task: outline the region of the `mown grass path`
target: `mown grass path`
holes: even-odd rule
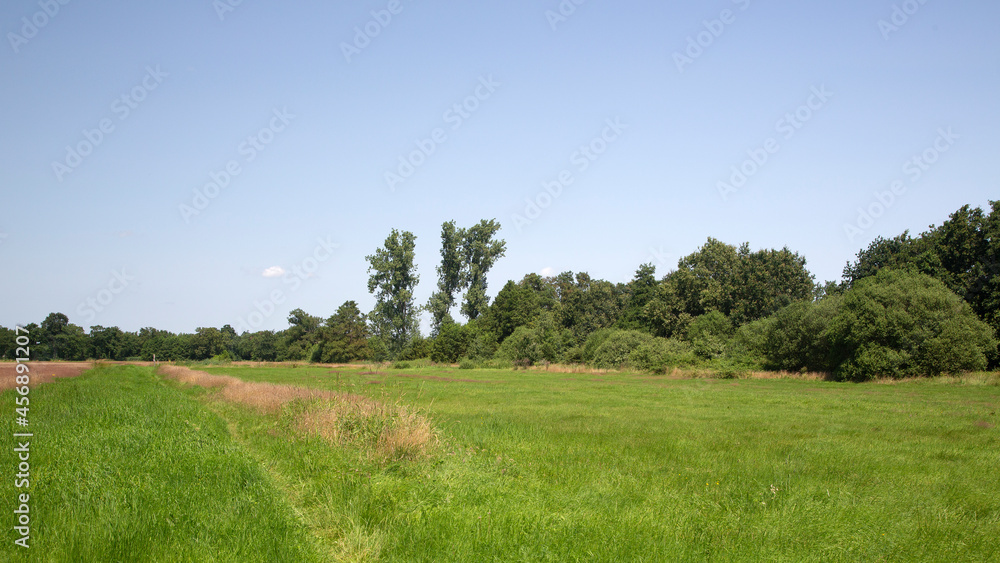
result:
[[[95,369],[78,378],[46,384],[33,389],[30,394],[31,468],[31,508],[32,534],[29,550],[14,545],[13,520],[15,495],[26,491],[13,486],[16,463],[12,433],[26,430],[14,426],[14,391],[5,392],[0,398],[5,414],[0,470],[3,474],[1,509],[5,531],[0,560],[88,562],[133,561],[177,561],[290,562],[319,560],[314,542],[262,468],[230,436],[225,422],[197,401],[161,379],[148,367],[115,366]]]

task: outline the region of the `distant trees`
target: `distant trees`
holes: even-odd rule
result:
[[[37,344],[33,350],[33,357],[42,360],[73,360],[86,358],[88,350],[88,344],[86,335],[82,328],[74,324],[70,324],[67,316],[61,313],[51,313],[31,336],[36,339]]]
[[[15,330],[0,326],[0,359],[9,360],[16,358],[16,334]]]
[[[659,372],[682,366],[709,366],[725,374],[751,369],[823,371],[846,380],[923,375],[982,369],[1000,364],[996,335],[1000,324],[1000,202],[991,202],[989,212],[965,206],[917,237],[878,238],[845,267],[842,281],[816,285],[803,257],[787,248],[752,251],[746,242],[738,247],[711,238],[659,280],[654,265],[642,264],[628,283],[613,283],[570,270],[548,278],[535,273],[506,283],[490,305],[486,275],[507,250],[496,221],[482,221],[470,228],[458,228],[453,220],[442,225],[437,287],[424,308],[432,317],[432,337],[423,338],[417,325],[415,235],[395,230],[368,260],[368,287],[377,304],[366,316],[355,301],[346,301],[326,320],[297,309],[290,311],[286,330],[238,334],[231,326],[198,328],[193,334],[177,334],[148,327],[129,333],[116,327],[92,326],[88,335],[61,313],[50,313],[41,324],[30,325],[32,359],[112,359],[302,361],[338,363],[367,360],[431,358],[435,362],[454,363],[464,358],[529,364],[541,362],[585,363],[604,368],[621,367]],[[0,327],[0,358],[12,358],[13,331]],[[460,295],[465,324],[457,324],[450,314]]]
[[[419,280],[414,262],[415,235],[405,231],[401,233],[394,229],[385,242],[383,248],[377,249],[375,254],[366,257],[370,265],[368,287],[369,292],[375,295],[376,305],[369,317],[373,334],[377,340],[375,352],[377,356],[395,359],[400,357],[418,331],[417,310],[414,304],[413,292]]]
[[[364,360],[370,358],[371,352],[368,341],[370,337],[366,315],[362,314],[356,302],[352,301],[347,301],[338,308],[337,312],[326,321],[325,327],[321,329],[321,342],[319,352],[319,360],[326,363],[346,363],[358,360]]]
[[[117,327],[111,327],[107,328],[100,326],[92,326],[90,329],[90,357],[108,359],[119,361],[124,360],[130,355],[125,340],[125,333]]]
[[[632,281],[625,290],[623,307],[616,326],[624,329],[641,330],[647,330],[649,324],[645,314],[645,306],[656,297],[658,282],[655,276],[656,270],[655,266],[651,264],[642,264],[636,272]]]
[[[499,292],[487,314],[482,320],[482,325],[493,334],[498,342],[502,342],[513,333],[517,327],[528,325],[540,312],[539,304],[534,291],[530,288],[512,281],[508,281],[504,288]]]
[[[680,260],[677,270],[667,275],[645,307],[643,316],[647,327],[659,336],[680,336],[685,334],[694,319],[714,310],[728,317],[734,325],[739,326],[771,315],[780,309],[794,302],[812,298],[815,289],[812,275],[807,271],[805,258],[787,249],[751,251],[746,243],[738,248],[710,238],[698,251]]]
[[[470,320],[475,320],[485,311],[489,304],[489,299],[486,293],[488,285],[486,275],[499,258],[503,257],[506,251],[506,243],[502,240],[494,240],[494,236],[501,226],[496,220],[483,221],[465,231],[463,245],[464,257],[464,279],[466,290],[462,307],[462,313]]]

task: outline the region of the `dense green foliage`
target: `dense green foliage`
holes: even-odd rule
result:
[[[417,309],[414,303],[413,292],[419,281],[414,261],[415,237],[412,233],[393,230],[381,248],[365,259],[370,263],[368,287],[369,292],[375,295],[376,305],[370,316],[372,332],[375,339],[373,346],[376,358],[398,359],[410,345],[414,335],[418,333]]]
[[[441,263],[436,269],[439,276],[437,290],[431,297],[425,309],[432,314],[431,327],[432,335],[436,336],[441,327],[450,317],[450,309],[454,305],[456,292],[466,289],[461,311],[470,320],[476,320],[489,306],[486,275],[498,259],[506,253],[506,243],[502,240],[493,240],[501,225],[494,220],[484,220],[472,227],[457,229],[454,221],[445,222],[442,227]]]
[[[321,334],[317,350],[319,354],[319,361],[330,363],[346,363],[351,361],[368,359],[372,354],[368,343],[369,335],[367,320],[355,301],[348,301],[342,305],[335,314],[326,321],[326,326],[320,330]]]
[[[114,327],[92,326],[89,335],[60,313],[49,315],[41,325],[29,325],[36,359],[114,359],[217,360],[304,361],[338,363],[362,360],[410,360],[426,358],[450,364],[465,358],[480,362],[494,359],[526,365],[538,363],[585,363],[596,366],[657,371],[694,364],[727,372],[759,369],[830,372],[847,379],[912,375],[923,369],[927,375],[981,368],[984,357],[989,367],[1000,367],[1000,354],[993,344],[1000,319],[1000,202],[991,202],[991,212],[963,207],[942,224],[914,239],[906,233],[891,239],[877,239],[845,268],[842,282],[814,283],[804,258],[786,248],[753,250],[745,243],[738,247],[710,238],[697,251],[679,260],[677,269],[658,279],[653,264],[641,264],[630,283],[615,283],[593,278],[585,272],[565,272],[548,277],[530,273],[518,282],[508,281],[490,304],[485,276],[506,250],[506,242],[496,238],[499,223],[485,220],[469,228],[457,228],[454,221],[443,223],[437,287],[424,309],[431,315],[431,336],[420,335],[413,295],[418,280],[414,264],[415,236],[395,230],[370,260],[369,290],[376,294],[376,308],[365,316],[351,300],[326,321],[297,309],[290,313],[288,330],[238,334],[228,325],[178,335],[146,327],[134,334]],[[889,270],[925,274],[944,285],[920,289],[939,309],[951,311],[964,325],[942,325],[927,314],[927,300],[876,296],[866,282]],[[868,314],[846,321],[861,305],[883,299],[883,309],[906,308],[885,317],[899,323],[888,336],[887,320]],[[596,349],[615,330],[632,332],[616,336],[617,351],[597,358]],[[956,313],[956,295],[976,317],[992,327],[984,332],[966,312]],[[463,290],[462,311],[468,322],[460,325],[451,318],[451,310]],[[0,357],[13,357],[11,331],[1,328],[9,336],[0,343]],[[937,349],[944,351],[936,361],[923,359]],[[657,338],[639,341],[632,331]],[[872,337],[884,344],[861,342]],[[942,344],[964,339],[960,345]],[[883,279],[878,286],[894,285]]]
[[[1000,333],[1000,201],[992,201],[988,212],[964,206],[950,216],[948,221],[937,227],[932,227],[915,239],[906,232],[892,239],[878,238],[865,250],[859,253],[856,261],[847,265],[844,271],[844,283],[848,288],[860,280],[874,275],[883,269],[904,269],[924,273],[936,278],[969,303],[976,314]]]
[[[882,270],[876,276],[859,281],[844,297],[839,311],[827,329],[835,374],[844,379],[859,380],[880,377],[905,377],[982,370],[987,367],[987,355],[995,352],[997,344],[991,328],[974,314],[970,306],[939,281],[925,275],[896,270]]]

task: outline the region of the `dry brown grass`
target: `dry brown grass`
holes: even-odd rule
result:
[[[94,367],[94,362],[28,362],[29,387],[34,387],[40,384],[49,383],[57,379],[78,376],[85,371]],[[17,364],[13,362],[0,364],[0,391],[12,389],[19,386],[16,379],[17,375]]]
[[[159,371],[167,378],[184,384],[218,389],[214,397],[230,402],[241,404],[262,412],[273,414],[283,412],[286,406],[295,405],[290,411],[294,417],[294,425],[302,432],[319,436],[334,444],[357,444],[368,450],[373,456],[384,461],[419,458],[428,454],[436,442],[436,436],[430,423],[425,417],[403,405],[388,405],[363,396],[294,386],[257,382],[246,382],[234,377],[214,375],[180,366],[162,366]]]
[[[790,379],[814,381],[831,381],[833,377],[829,374],[820,372],[791,372],[781,371],[775,372],[757,371],[753,371],[739,376],[738,379],[760,379],[764,380],[783,379]]]

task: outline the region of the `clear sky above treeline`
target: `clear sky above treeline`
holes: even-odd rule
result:
[[[965,204],[980,206],[1000,196],[996,170],[1000,148],[1000,3],[983,0],[768,2],[757,0],[682,2],[574,0],[472,2],[391,0],[355,2],[212,0],[176,3],[15,0],[0,5],[3,126],[0,130],[0,260],[0,326],[41,321],[51,311],[65,312],[75,324],[192,331],[198,326],[236,325],[254,311],[266,311],[259,329],[281,329],[291,308],[326,317],[351,298],[370,311],[365,260],[394,228],[415,232],[421,281],[416,298],[424,304],[434,288],[441,222],[454,219],[460,227],[496,217],[509,250],[490,274],[491,297],[511,278],[573,270],[615,282],[628,281],[641,263],[653,262],[662,276],[711,236],[735,245],[748,240],[752,248],[788,247],[804,255],[817,280],[838,279],[844,264],[875,237],[922,231]]]

